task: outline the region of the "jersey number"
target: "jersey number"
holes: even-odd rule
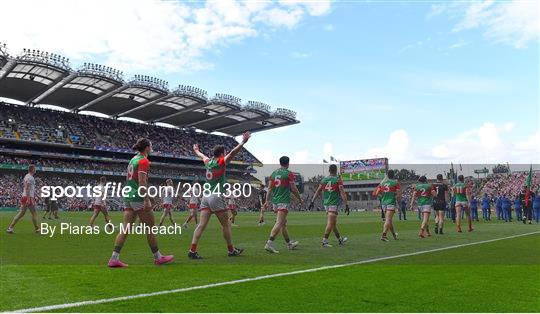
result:
[[[281,176],[279,175],[275,177],[274,180],[274,187],[279,187],[281,184]]]
[[[333,186],[331,182],[328,182],[326,185],[325,190],[329,192],[332,192],[333,190]]]
[[[127,179],[130,180],[133,178],[134,169],[133,164],[129,164],[128,166],[127,173]]]

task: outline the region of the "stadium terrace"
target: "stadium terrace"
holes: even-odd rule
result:
[[[169,89],[167,81],[144,75],[135,75],[130,79],[126,80],[122,71],[97,64],[85,63],[77,69],[72,69],[68,58],[59,55],[38,50],[24,49],[21,54],[14,56],[8,54],[6,45],[0,43],[0,97],[14,99],[30,106],[44,104],[58,106],[76,113],[83,111],[97,112],[113,118],[133,118],[150,124],[163,123],[180,128],[193,128],[209,132],[219,132],[234,136],[246,131],[256,132],[299,123],[294,111],[282,107],[272,111],[269,105],[256,101],[243,102],[240,98],[225,94],[217,94],[210,98],[205,90],[187,85],[179,85],[173,89]]]

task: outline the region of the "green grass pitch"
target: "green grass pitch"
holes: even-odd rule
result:
[[[275,243],[281,254],[271,255],[262,249],[273,222],[273,214],[267,214],[267,226],[256,226],[257,215],[253,213],[240,213],[237,220],[239,227],[232,230],[235,244],[246,249],[245,255],[237,258],[228,258],[217,220],[213,218],[201,240],[198,251],[206,259],[199,261],[188,260],[186,255],[193,230],[193,225],[180,236],[159,236],[160,249],[163,253],[175,255],[175,263],[161,267],[154,266],[144,236],[130,236],[120,257],[131,266],[126,269],[107,269],[106,264],[112,250],[114,235],[57,235],[51,238],[33,233],[29,216],[23,218],[12,236],[4,231],[15,212],[0,212],[0,235],[1,281],[0,311],[6,311],[91,300],[95,300],[182,288],[339,264],[434,249],[540,231],[540,226],[517,223],[478,222],[473,233],[455,233],[453,223],[447,223],[446,235],[422,239],[417,238],[419,223],[414,213],[409,215],[409,220],[394,222],[401,240],[384,243],[379,240],[381,221],[377,213],[354,213],[338,216],[341,233],[349,237],[349,242],[341,248],[332,237],[333,248],[321,248],[320,242],[325,222],[325,213],[290,213],[289,230],[293,239],[300,241],[299,250],[287,251],[280,237]],[[92,312],[540,312],[540,233],[532,235],[418,255],[358,265],[205,289],[108,303],[67,308],[58,311]],[[86,224],[91,213],[61,213],[61,220],[50,223],[70,222],[76,225]],[[113,222],[120,223],[120,213],[113,213]],[[175,213],[177,221],[185,219],[185,213]],[[101,215],[97,222],[103,223]]]

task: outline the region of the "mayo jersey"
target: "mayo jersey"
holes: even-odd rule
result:
[[[467,202],[468,200],[466,194],[466,189],[467,189],[465,184],[461,182],[457,182],[453,187],[453,191],[456,198],[456,202]]]
[[[271,174],[270,179],[270,183],[272,187],[272,204],[289,204],[291,200],[291,186],[295,181],[295,177],[294,173],[285,168],[281,168],[276,170]]]
[[[225,157],[218,157],[220,158],[205,159],[206,177],[206,181],[210,186],[210,192],[219,194],[224,192],[223,189],[223,185],[225,184],[226,180],[225,174],[226,170]]]
[[[132,158],[128,164],[126,185],[131,188],[128,194],[124,199],[129,202],[142,202],[143,198],[139,194],[139,181],[138,181],[140,173],[147,173],[150,167],[150,163],[148,159],[140,154],[138,154]]]
[[[379,185],[378,189],[379,189],[380,193],[382,193],[381,202],[382,205],[396,205],[397,193],[400,189],[400,185],[398,181],[393,179],[387,179]]]
[[[414,191],[415,195],[417,198],[417,204],[418,206],[431,205],[433,202],[432,194],[431,193],[433,189],[433,185],[431,184],[425,183],[422,183],[414,185]]]
[[[340,177],[336,176],[328,176],[323,178],[320,184],[323,186],[323,206],[335,206],[339,205],[341,198],[339,189],[343,187],[343,183]]]

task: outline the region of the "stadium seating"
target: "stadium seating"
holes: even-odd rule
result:
[[[130,151],[131,146],[138,138],[147,137],[153,142],[153,148],[156,154],[171,155],[175,157],[196,157],[192,150],[192,144],[200,143],[202,149],[210,149],[214,146],[220,144],[225,146],[228,151],[237,145],[235,138],[210,134],[131,122],[65,112],[55,111],[47,109],[18,106],[4,103],[0,103],[2,113],[0,117],[0,138],[32,141],[80,145],[100,149],[121,149]],[[248,163],[259,163],[255,156],[245,149],[242,149],[235,159]],[[204,153],[210,154],[210,150]]]

